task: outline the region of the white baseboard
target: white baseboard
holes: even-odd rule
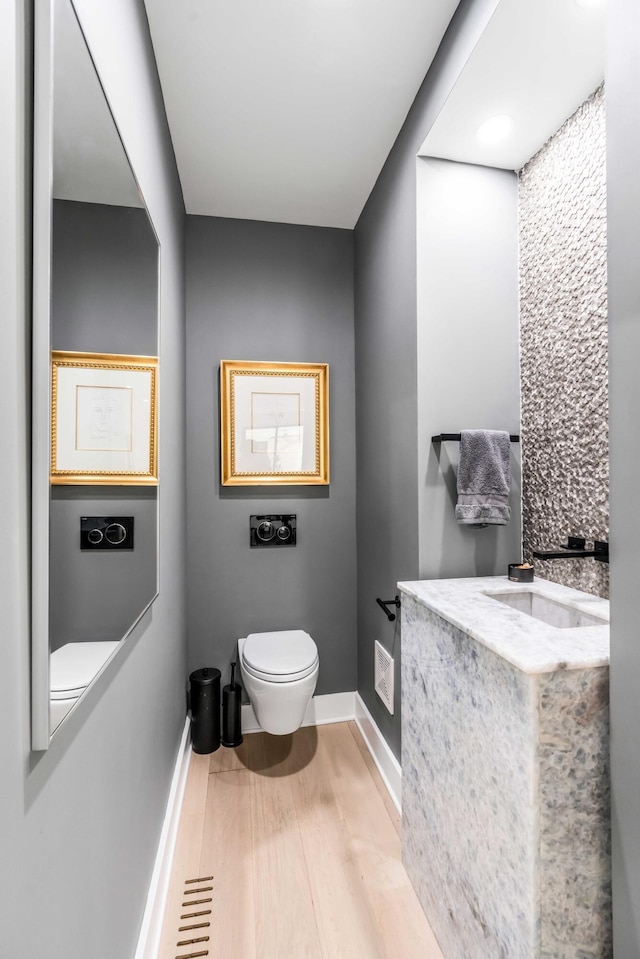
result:
[[[392,800],[398,811],[401,815],[402,795],[402,773],[401,766],[385,740],[360,695],[356,692],[355,701],[355,721],[383,780]]]
[[[353,720],[355,716],[355,705],[356,691],[322,695],[312,697],[303,719],[302,726],[318,725]],[[241,724],[243,733],[259,732],[261,729],[251,705],[242,705]]]
[[[172,779],[157,853],[148,893],[144,916],[134,959],[157,959],[175,848],[185,786],[192,751],[190,747],[190,721],[187,717],[178,750]]]

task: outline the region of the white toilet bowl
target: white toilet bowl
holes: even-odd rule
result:
[[[95,677],[99,673],[118,645],[119,641],[72,642],[64,645],[53,652],[50,657],[50,731],[53,732],[66,716]]]
[[[317,682],[319,667],[318,651],[315,643],[308,633],[301,630],[290,630],[252,634],[238,641],[239,661],[244,685],[259,723],[263,730],[271,734],[282,735],[292,733],[300,727]]]

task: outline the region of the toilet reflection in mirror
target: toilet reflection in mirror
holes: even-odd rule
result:
[[[32,744],[35,749],[46,749],[51,735],[78,702],[157,595],[157,489],[149,485],[114,485],[106,478],[103,485],[50,485],[51,415],[51,352],[58,351],[154,357],[158,354],[158,307],[159,251],[157,238],[81,29],[71,0],[45,0],[36,10],[34,153],[33,517]],[[135,516],[136,537],[134,550],[83,552],[80,547],[80,517],[115,515]],[[97,410],[93,431],[103,430],[102,413]]]
[[[118,641],[88,642],[67,643],[51,653],[50,662],[50,733],[54,732],[110,658],[119,644]]]

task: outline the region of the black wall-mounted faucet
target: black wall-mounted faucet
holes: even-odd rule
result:
[[[586,540],[581,537],[575,537],[569,536],[567,544],[562,546],[556,550],[533,550],[533,557],[542,560],[579,558],[593,558],[601,562],[609,563],[609,542],[596,540],[594,542],[593,549],[586,549]]]

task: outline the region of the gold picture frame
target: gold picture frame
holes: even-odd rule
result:
[[[220,365],[221,460],[221,484],[225,486],[329,485],[329,365],[325,363],[287,363],[223,360]]]
[[[151,356],[51,351],[51,460],[50,481],[52,485],[103,485],[146,486],[157,485],[157,420],[158,358]]]

